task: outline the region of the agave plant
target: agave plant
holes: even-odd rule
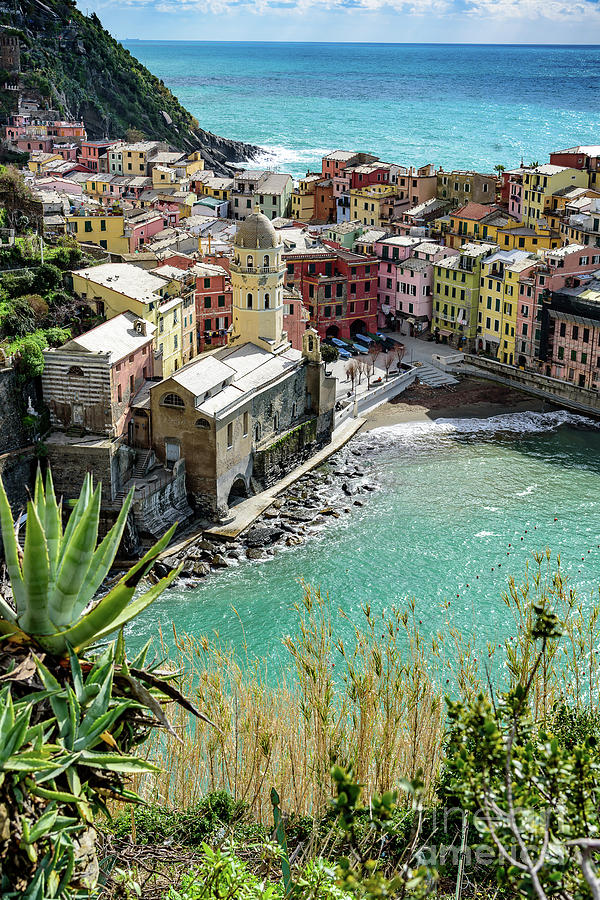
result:
[[[133,752],[155,726],[170,728],[163,706],[174,699],[195,715],[205,718],[173,687],[173,674],[146,662],[150,641],[133,661],[126,658],[123,626],[147,607],[178,575],[178,569],[136,596],[140,583],[172,536],[173,527],[104,595],[96,599],[117,552],[133,497],[129,494],[110,532],[98,543],[101,486],[94,487],[89,474],[64,529],[49,470],[44,483],[38,471],[33,499],[28,504],[24,548],[21,552],[5,490],[0,479],[0,521],[6,562],[12,589],[12,601],[0,597],[0,897],[35,899],[89,897],[98,879],[96,818],[111,798],[139,801],[127,786],[127,776],[156,768]],[[99,652],[93,645],[118,630],[118,638]]]
[[[66,654],[70,646],[77,652],[114,632],[148,607],[173,580],[178,573],[175,569],[151,588],[131,601],[142,578],[149,572],[161,551],[167,546],[174,532],[174,525],[117,584],[97,603],[92,602],[113,564],[120,543],[134,493],[129,493],[113,527],[97,546],[101,493],[101,483],[94,489],[91,474],[86,475],[80,494],[63,533],[61,504],[57,502],[49,468],[45,485],[38,469],[33,500],[28,502],[24,551],[20,549],[14,527],[11,509],[0,479],[0,520],[6,563],[12,587],[14,607],[0,597],[0,630],[6,632],[18,629],[30,636],[45,651],[55,654]]]

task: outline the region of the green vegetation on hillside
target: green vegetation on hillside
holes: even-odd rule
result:
[[[25,90],[37,97],[40,103],[58,111],[61,115],[83,118],[90,138],[124,137],[129,128],[137,128],[149,139],[162,140],[182,150],[204,149],[218,167],[226,162],[245,158],[256,148],[217,137],[201,129],[197,121],[179,102],[169,89],[106,31],[95,13],[88,17],[81,13],[73,0],[47,0],[42,4],[32,0],[22,0],[19,12],[0,12],[0,23],[15,26],[21,31],[23,39],[21,57],[22,80]],[[0,92],[3,96],[4,112],[9,112],[13,99],[9,92]]]

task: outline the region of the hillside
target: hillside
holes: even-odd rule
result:
[[[203,149],[207,164],[219,171],[226,172],[227,164],[251,158],[257,147],[219,137],[200,128],[198,122],[179,102],[169,89],[105,30],[96,14],[87,17],[78,10],[73,0],[16,0],[11,10],[3,5],[0,12],[0,24],[17,30],[22,39],[21,62],[23,91],[64,115],[84,119],[89,138],[123,137],[129,127],[137,129],[150,139],[162,140],[181,150]],[[11,107],[8,92],[2,92],[4,113]]]

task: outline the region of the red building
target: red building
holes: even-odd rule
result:
[[[331,178],[317,183],[314,196],[314,221],[318,223],[330,223],[336,221],[336,202],[334,194],[333,181]]]
[[[226,343],[227,337],[227,330],[232,322],[232,288],[228,273],[222,266],[210,264],[203,261],[195,264],[192,271],[196,274],[196,316],[198,339],[198,352],[220,346]]]
[[[119,145],[123,142],[112,140],[85,140],[81,142],[80,153],[80,161],[94,173],[108,172],[108,150]]]
[[[375,332],[377,328],[377,313],[378,259],[332,246],[288,253],[283,255],[287,264],[286,285],[298,289],[308,311],[311,325],[316,328],[321,337],[338,337],[350,340],[357,333]]]

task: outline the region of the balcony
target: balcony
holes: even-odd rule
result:
[[[279,273],[283,275],[285,271],[285,267],[250,267],[231,262],[230,267],[230,271],[245,274],[275,274]]]

